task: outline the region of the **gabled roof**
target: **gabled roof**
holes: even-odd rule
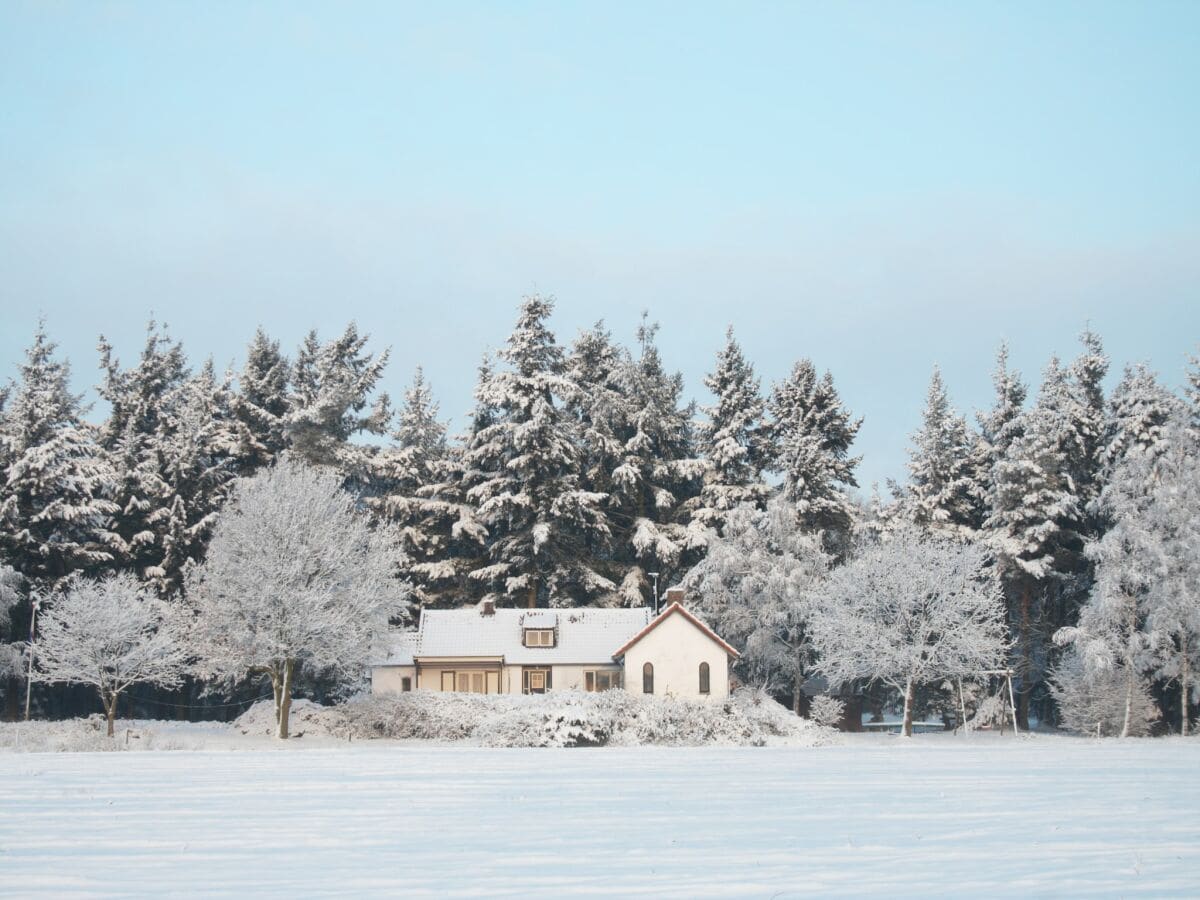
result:
[[[399,666],[410,666],[414,664],[414,652],[417,646],[418,632],[397,632],[389,635],[386,657],[376,665]]]
[[[649,608],[567,608],[555,610],[496,609],[492,614],[482,614],[475,606],[462,609],[422,611],[418,631],[413,633],[412,658],[502,658],[506,664],[522,665],[551,664],[581,664],[612,665],[615,649],[650,622]],[[552,647],[524,647],[523,632],[526,627],[556,628],[556,645]],[[390,659],[382,665],[402,665],[411,663],[394,662]]]
[[[685,608],[679,602],[674,602],[656,618],[633,636],[612,655],[616,658],[625,655],[628,650],[672,615],[679,614],[700,630],[707,636],[723,648],[729,656],[736,658],[740,657],[739,652],[721,638],[706,624]]]

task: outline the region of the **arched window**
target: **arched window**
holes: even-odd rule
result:
[[[702,694],[710,694],[710,668],[708,662],[702,662],[699,666],[699,692]]]
[[[654,673],[653,666],[650,662],[646,662],[643,667],[643,694],[654,694]]]

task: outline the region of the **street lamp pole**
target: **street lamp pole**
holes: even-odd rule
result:
[[[29,722],[31,713],[31,698],[32,678],[34,658],[36,617],[40,607],[41,598],[35,595],[31,601],[31,612],[29,654],[24,720]]]

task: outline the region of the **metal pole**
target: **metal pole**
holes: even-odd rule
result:
[[[40,598],[34,597],[31,602],[30,644],[27,677],[27,684],[24,719],[29,722],[31,711],[31,697],[32,677],[35,647],[35,629],[36,617],[40,604]]]
[[[1017,724],[1015,696],[1012,681],[1012,673],[1010,669],[1006,674],[1007,681],[1011,706],[1012,722],[1014,730],[1014,735],[1019,735],[1019,730]]]

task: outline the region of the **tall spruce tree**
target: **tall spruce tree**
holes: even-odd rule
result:
[[[614,344],[608,331],[599,325],[581,334],[566,362],[573,391],[571,406],[580,424],[586,488],[607,494],[605,506],[611,535],[601,542],[607,553],[594,553],[597,567],[619,586],[616,595],[603,599],[637,606],[648,602],[653,589],[652,571],[663,585],[669,583],[689,564],[688,503],[698,496],[704,465],[696,456],[691,420],[695,409],[690,405],[681,405],[682,376],[665,370],[655,339],[658,328],[644,313],[638,329],[635,353]]]
[[[975,442],[964,419],[950,404],[939,368],[935,367],[930,383],[920,429],[913,434],[908,467],[910,475],[908,485],[901,487],[891,482],[892,491],[900,498],[905,518],[922,528],[961,537],[972,537],[981,523],[982,506],[978,493],[973,464]]]
[[[761,477],[772,456],[765,420],[765,404],[758,379],[736,340],[731,325],[726,331],[726,343],[718,354],[714,370],[703,381],[717,401],[703,410],[709,419],[701,425],[701,447],[709,468],[694,519],[702,527],[719,529],[729,511],[743,503],[763,507],[770,490]]]
[[[1099,336],[1088,328],[1079,336],[1083,348],[1068,370],[1069,405],[1067,438],[1063,449],[1069,475],[1079,502],[1080,519],[1077,526],[1081,534],[1090,538],[1098,536],[1101,525],[1088,513],[1103,488],[1104,462],[1102,456],[1105,444],[1106,424],[1106,403],[1103,385],[1110,364]]]
[[[844,552],[853,529],[855,506],[845,489],[858,486],[853,473],[862,457],[852,457],[849,452],[863,419],[854,419],[842,403],[828,371],[819,380],[811,360],[803,359],[794,364],[790,377],[774,386],[769,404],[772,419],[770,428],[775,455],[774,467],[783,475],[782,494],[795,510],[802,531],[823,531],[827,537],[827,549],[839,553]]]
[[[158,426],[155,443],[164,502],[151,518],[160,534],[159,562],[144,571],[162,595],[173,594],[182,584],[184,568],[189,561],[201,561],[219,511],[228,494],[238,461],[245,458],[249,437],[246,427],[233,415],[231,376],[218,379],[210,359],[174,393]]]
[[[656,340],[659,326],[644,315],[637,331],[637,353],[626,353],[617,378],[626,401],[626,414],[619,433],[621,441],[621,465],[613,472],[613,490],[620,503],[619,527],[625,529],[617,545],[623,559],[631,563],[622,582],[623,601],[633,606],[649,600],[653,589],[651,572],[658,573],[661,585],[671,584],[700,557],[690,525],[692,508],[699,500],[706,468],[699,456],[694,426],[695,404],[683,401],[683,379],[681,373],[666,370]]]
[[[389,358],[388,349],[374,355],[365,351],[370,335],[360,335],[355,324],[351,322],[338,338],[322,343],[315,330],[309,333],[298,350],[292,371],[289,410],[285,419],[285,432],[294,455],[311,464],[333,466],[352,479],[365,479],[369,473],[371,452],[368,448],[350,443],[350,437],[363,432],[376,435],[385,434],[391,415],[388,396],[381,392],[372,403],[369,399],[378,385]]]
[[[554,301],[534,294],[522,302],[517,325],[500,355],[507,368],[490,374],[482,390],[484,404],[496,410],[496,420],[474,434],[465,456],[468,474],[474,482],[467,492],[489,534],[489,563],[471,574],[494,598],[528,607],[573,605],[613,591],[616,585],[587,564],[583,548],[593,546],[610,532],[603,508],[604,494],[582,489],[579,474],[580,455],[573,423],[562,407],[562,397],[571,390],[564,373],[563,352],[547,325]]]
[[[290,363],[280,350],[279,341],[270,339],[260,326],[248,346],[245,363],[238,377],[238,389],[231,399],[233,412],[245,428],[248,439],[238,461],[238,473],[247,476],[272,463],[287,447],[286,422],[290,408],[288,397],[290,374]]]
[[[449,446],[446,425],[439,418],[439,407],[419,366],[398,414],[392,445],[377,455],[374,467],[375,495],[367,500],[378,515],[394,524],[404,555],[402,574],[413,586],[412,601],[422,606],[444,605],[463,600],[466,570],[464,564],[478,557],[483,530],[473,522],[473,510],[460,497],[461,462],[458,448]]]
[[[1017,639],[1013,651],[1019,680],[1018,719],[1027,728],[1032,698],[1041,690],[1050,661],[1051,637],[1059,626],[1048,609],[1052,588],[1064,570],[1063,557],[1077,549],[1078,537],[1071,529],[1078,516],[1078,499],[1074,492],[1063,447],[1070,409],[1066,374],[1055,357],[1048,365],[1036,406],[1006,424],[1011,439],[993,465],[989,498],[990,513],[984,524],[983,535],[994,556],[995,565],[1005,591],[1011,628]]]
[[[112,499],[115,488],[113,473],[97,442],[94,429],[82,420],[81,399],[69,390],[70,364],[55,357],[56,345],[47,335],[41,322],[28,349],[0,421],[0,553],[7,564],[38,588],[54,589],[73,573],[92,571],[112,561],[118,541],[111,530],[111,517],[118,510]]]

